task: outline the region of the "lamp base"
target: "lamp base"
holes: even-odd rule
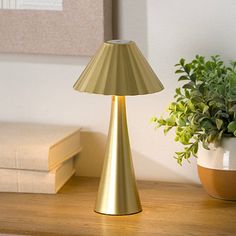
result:
[[[134,214],[142,211],[138,192],[135,177],[130,148],[126,116],[125,96],[112,96],[112,105],[108,138],[102,173],[95,206],[95,212],[108,215],[125,215]]]
[[[137,214],[143,211],[142,210],[141,208],[139,211],[131,213],[116,214],[112,214],[104,213],[96,211],[96,209],[94,209],[94,212],[102,215],[115,216],[124,216]]]

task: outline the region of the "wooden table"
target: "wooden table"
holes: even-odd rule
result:
[[[164,235],[177,236],[198,236],[236,235],[236,202],[219,200],[209,197],[199,185],[156,182],[138,182],[143,208],[143,212],[134,215],[126,216],[107,216],[99,214],[93,212],[94,203],[99,180],[95,178],[89,178],[73,177],[63,188],[57,195],[27,194],[0,193],[0,233],[8,233],[24,235],[80,235],[84,236],[88,235],[123,236],[134,236],[138,235],[143,236],[156,235],[160,236]]]

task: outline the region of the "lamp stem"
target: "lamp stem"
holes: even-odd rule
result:
[[[142,211],[138,191],[137,189],[134,171],[129,140],[126,116],[126,111],[125,96],[112,96],[112,105],[110,119],[110,124],[105,156],[102,173],[99,186],[95,207],[95,211],[99,213],[111,215],[124,215],[137,213]]]

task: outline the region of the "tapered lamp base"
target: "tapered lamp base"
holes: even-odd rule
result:
[[[95,206],[95,212],[110,215],[125,215],[134,214],[142,211],[138,192],[137,188],[132,160],[127,127],[125,97],[123,96],[113,96],[109,131],[103,168]]]

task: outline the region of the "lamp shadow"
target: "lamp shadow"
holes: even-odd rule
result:
[[[83,148],[81,153],[76,160],[76,175],[83,176],[95,177],[99,177],[101,174],[104,157],[105,152],[105,148],[107,136],[101,133],[97,132],[95,132],[81,131],[81,142],[82,148]]]
[[[81,141],[83,149],[76,161],[76,174],[79,176],[96,177],[100,177],[102,170],[103,163],[104,159],[107,136],[102,133],[97,132],[81,131]],[[151,159],[147,156],[133,149],[132,152],[133,162],[137,179],[140,180],[170,181],[175,182],[174,180],[178,180],[178,182],[191,182],[193,181],[180,173],[173,170]]]

